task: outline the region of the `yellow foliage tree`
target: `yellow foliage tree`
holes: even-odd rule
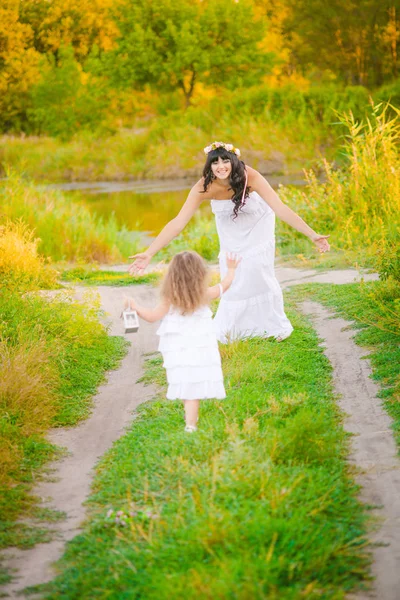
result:
[[[0,7],[0,127],[6,129],[12,126],[17,128],[21,122],[26,108],[28,91],[39,75],[38,65],[39,59],[39,54],[33,47],[33,31],[29,24],[21,23],[19,19],[19,0],[2,0]]]
[[[279,86],[288,83],[292,83],[301,89],[308,89],[309,85],[308,81],[297,69],[292,59],[290,43],[285,34],[284,30],[285,22],[289,13],[289,9],[286,0],[254,0],[255,13],[258,18],[265,20],[268,25],[265,37],[261,43],[261,48],[267,53],[274,53],[276,58],[271,73],[267,74],[264,79],[267,83],[273,86]],[[296,33],[292,33],[293,38]]]
[[[50,3],[46,0],[27,0],[21,7],[21,20],[31,25],[34,31],[35,48],[42,53],[51,52],[56,55],[60,47],[71,45],[74,49],[75,55],[78,60],[84,59],[95,45],[101,50],[106,51],[113,47],[114,40],[118,33],[117,26],[111,17],[110,10],[113,4],[112,0],[54,0]]]

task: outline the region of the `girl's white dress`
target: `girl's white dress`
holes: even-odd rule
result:
[[[172,307],[163,320],[156,334],[160,336],[159,349],[163,356],[168,382],[167,399],[178,399],[187,400],[216,398],[214,399],[222,399],[226,397],[217,338],[211,311],[208,306],[202,306],[192,313],[184,315]]]
[[[222,297],[214,321],[217,331],[217,338],[224,343],[239,338],[257,336],[267,337],[272,336],[287,337],[292,332],[293,328],[284,311],[282,292],[274,272],[275,240],[275,214],[265,201],[255,192],[251,192],[244,207],[240,210],[236,219],[232,217],[234,205],[231,200],[211,200],[211,207],[216,219],[216,225],[220,243],[220,253],[219,257],[221,280],[227,272],[226,259],[226,252],[234,252],[241,256],[242,260],[237,269],[232,285]]]

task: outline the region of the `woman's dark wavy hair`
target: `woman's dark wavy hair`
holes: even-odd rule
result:
[[[231,163],[232,168],[229,181],[230,185],[229,189],[233,191],[231,199],[234,205],[233,214],[234,220],[238,215],[239,210],[243,208],[249,195],[250,189],[249,185],[246,188],[245,196],[242,204],[242,197],[246,179],[245,172],[245,163],[238,158],[235,153],[227,151],[224,147],[220,147],[213,150],[208,153],[205,165],[203,171],[204,185],[203,193],[207,191],[208,187],[215,178],[211,168],[212,163],[220,157],[223,159],[229,159]]]

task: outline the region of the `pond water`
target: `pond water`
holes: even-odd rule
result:
[[[93,193],[82,191],[68,192],[78,200],[83,202],[98,215],[107,219],[113,212],[119,226],[125,225],[129,231],[141,231],[151,234],[158,231],[171,219],[177,214],[185,201],[189,190],[160,192],[138,193],[131,191],[121,191],[109,193]]]
[[[119,225],[126,226],[128,230],[145,232],[150,235],[158,233],[169,220],[176,216],[187,197],[192,182],[184,180],[167,181],[132,182],[120,182],[74,183],[53,185],[49,187],[63,190],[65,194],[69,196],[78,202],[82,202],[100,216],[107,218],[113,213]],[[301,185],[305,182],[298,177],[277,177],[268,179],[275,189],[281,183],[288,185]],[[201,208],[201,212],[205,215],[211,215],[210,203],[204,203]]]

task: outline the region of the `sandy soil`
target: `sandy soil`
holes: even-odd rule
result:
[[[134,417],[133,412],[138,405],[152,397],[154,390],[136,382],[142,373],[143,353],[154,351],[157,343],[155,333],[157,325],[142,323],[139,332],[128,337],[133,343],[119,370],[109,373],[107,383],[101,387],[95,399],[93,412],[90,418],[76,428],[53,430],[49,436],[50,441],[68,449],[69,455],[54,464],[51,480],[39,482],[33,492],[43,500],[43,505],[67,512],[67,519],[54,526],[57,532],[55,540],[46,544],[39,544],[28,550],[9,549],[5,554],[5,565],[16,573],[15,580],[1,591],[15,598],[22,588],[51,580],[55,574],[52,564],[62,555],[64,544],[78,533],[85,515],[84,501],[89,494],[94,467],[101,456],[123,432]],[[373,593],[357,596],[356,600],[373,597],[382,600],[399,599],[400,568],[400,466],[390,428],[390,419],[382,409],[380,400],[376,398],[377,387],[369,378],[371,371],[368,361],[361,359],[365,352],[356,346],[351,338],[354,332],[342,330],[348,324],[341,319],[331,319],[331,314],[318,304],[307,302],[304,306],[305,312],[313,317],[318,334],[326,341],[326,352],[333,365],[336,390],[342,395],[340,405],[347,415],[345,427],[356,435],[353,439],[350,460],[361,469],[360,482],[363,487],[362,500],[370,504],[383,506],[377,513],[381,523],[374,536],[374,541],[385,544],[374,548],[373,572],[376,577]],[[326,273],[282,267],[275,270],[283,288],[306,282],[350,283],[362,277],[366,280],[376,279],[376,275],[362,275],[354,270],[331,271]],[[119,317],[122,298],[127,288],[100,287],[99,291],[103,307],[109,315],[112,335],[122,335],[122,323]],[[135,286],[135,296],[148,305],[155,301],[155,291],[146,286]]]

